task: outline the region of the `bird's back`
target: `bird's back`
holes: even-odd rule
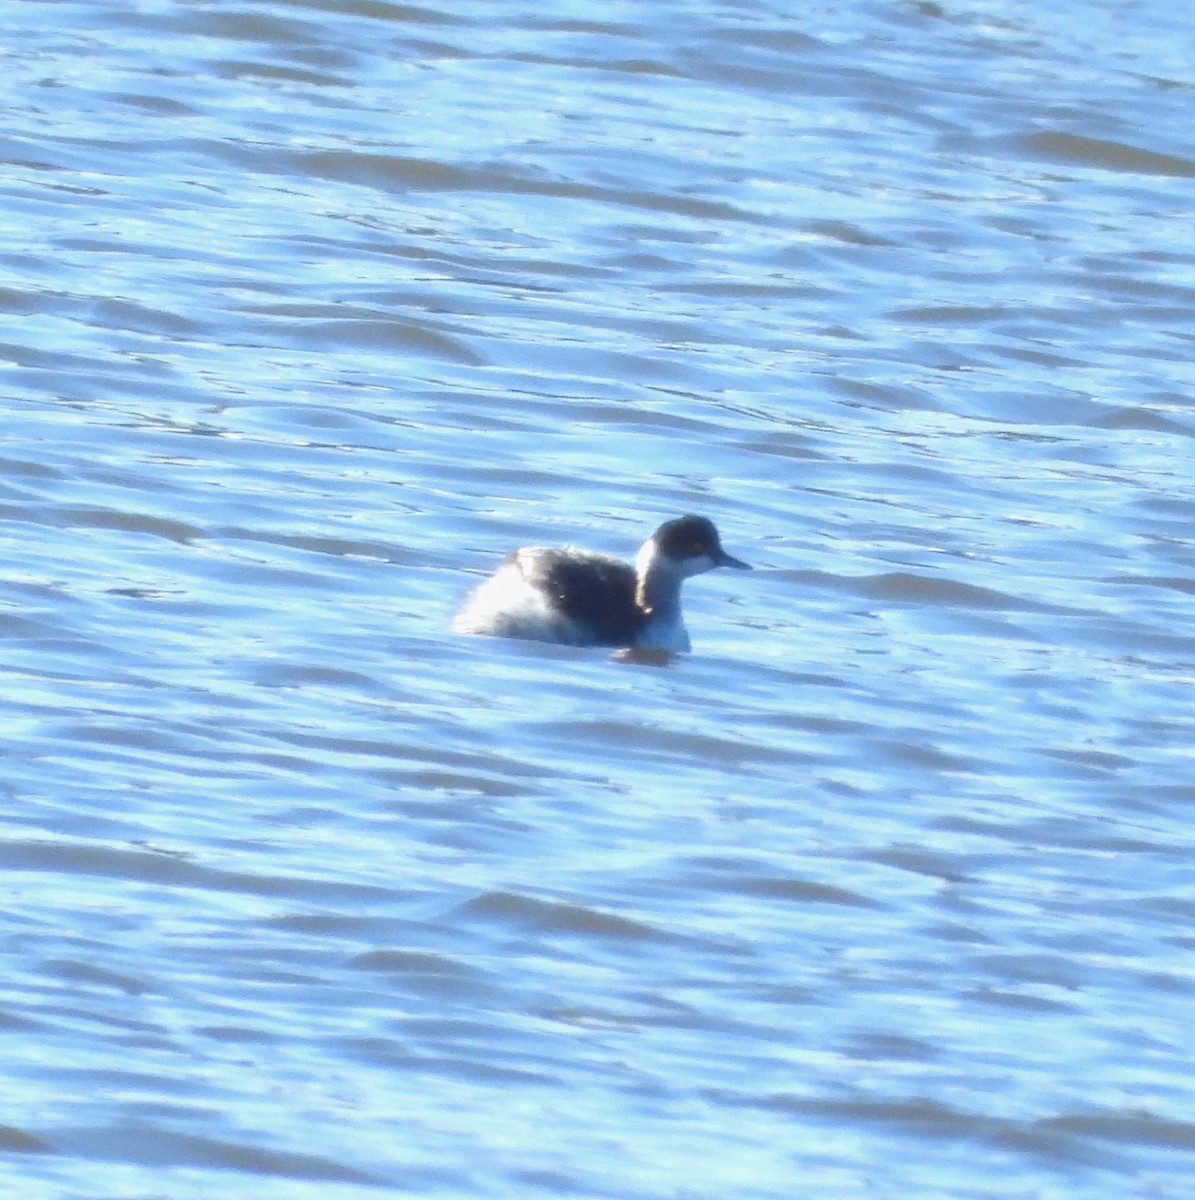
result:
[[[575,628],[578,639],[597,645],[628,646],[644,624],[644,614],[636,603],[636,574],[631,566],[615,558],[573,548],[551,549],[528,547],[514,552],[508,559],[515,562],[529,586],[544,597],[553,611]]]

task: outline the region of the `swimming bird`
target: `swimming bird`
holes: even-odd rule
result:
[[[568,546],[563,548],[525,547],[511,551],[492,575],[466,597],[452,624],[455,632],[529,639],[578,646],[606,646],[665,652],[688,651],[692,647],[681,613],[680,590],[685,579],[718,567],[751,568],[724,551],[715,525],[704,516],[686,515],[663,523],[641,546],[633,566],[609,556]]]

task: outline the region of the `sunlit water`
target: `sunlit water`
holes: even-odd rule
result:
[[[1141,2],[591,3],[222,2],[3,4],[1,210],[3,772],[0,1183],[27,1198],[604,1197],[621,1199],[1188,1197],[1195,1164],[1195,838],[1195,483],[1195,245],[1191,236],[1195,25],[1180,6]],[[686,586],[694,653],[661,666],[612,662],[609,653],[452,636],[446,627],[457,599],[513,545],[572,541],[629,556],[660,519],[705,512],[754,573],[712,573]]]

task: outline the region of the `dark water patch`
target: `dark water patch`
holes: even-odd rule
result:
[[[465,27],[473,24],[466,18],[443,9],[397,3],[386,0],[286,0],[288,7],[305,8],[332,15],[344,13],[372,20],[389,21],[401,24],[420,24],[450,27]]]
[[[702,761],[737,766],[791,761],[788,751],[745,739],[734,739],[665,728],[653,724],[595,718],[555,722],[541,726],[539,731],[586,745],[605,745],[652,756],[689,762]],[[638,659],[651,665],[652,657]],[[663,664],[673,661],[669,655]]]
[[[303,306],[294,306],[299,310],[269,323],[270,339],[274,344],[285,344],[314,349],[330,350],[340,347],[359,347],[374,350],[405,351],[447,358],[453,361],[476,366],[484,364],[485,358],[470,346],[459,328],[451,331],[428,322],[408,319],[393,314],[355,315],[350,311],[340,311],[331,319],[316,317]],[[246,313],[261,323],[268,311]]]
[[[70,505],[58,505],[42,509],[40,513],[41,523],[67,529],[99,529],[130,533],[146,534],[180,543],[191,542],[203,536],[201,527],[174,519],[140,512]],[[33,514],[26,513],[26,519]]]
[[[498,756],[456,746],[442,748],[406,740],[367,740],[351,736],[333,737],[313,730],[306,733],[287,730],[276,730],[274,736],[281,742],[303,749],[326,751],[336,756],[347,756],[366,764],[373,760],[383,762],[398,760],[426,766],[443,767],[453,771],[476,770],[484,774],[493,772],[519,780],[531,781],[553,776],[550,769],[506,756]]]
[[[1073,1001],[1057,997],[1043,995],[1030,989],[1013,990],[990,986],[974,989],[968,998],[980,1004],[1021,1013],[1048,1015],[1073,1015],[1081,1012],[1081,1006]]]
[[[0,1150],[6,1153],[15,1153],[22,1154],[51,1152],[52,1148],[50,1144],[35,1135],[16,1127],[8,1125],[0,1125]]]
[[[323,50],[318,54],[323,66],[340,68],[342,73],[334,74],[327,70],[315,70],[307,67],[237,60],[223,60],[215,64],[213,69],[220,75],[233,80],[260,80],[299,84],[312,87],[339,88],[350,86],[352,61],[348,56],[331,54]]]
[[[476,1055],[467,1054],[468,1046],[451,1050],[437,1047],[432,1050],[413,1049],[404,1041],[374,1037],[366,1039],[354,1039],[346,1044],[345,1049],[348,1054],[361,1061],[400,1071],[405,1075],[440,1077],[450,1080],[461,1080],[488,1087],[517,1087],[521,1085],[548,1085],[560,1082],[555,1074],[531,1069],[526,1065],[516,1065],[519,1060],[513,1058],[510,1066],[483,1059],[480,1044]],[[485,1053],[493,1055],[493,1046],[486,1046]],[[492,1042],[495,1034],[490,1030],[488,1040]]]
[[[1004,979],[1019,983],[1041,985],[1046,988],[1069,992],[1078,992],[1090,981],[1086,972],[1079,969],[1075,959],[1068,959],[1052,955],[1025,953],[996,953],[984,953],[976,961],[980,969]]]
[[[1093,427],[1111,430],[1122,430],[1152,432],[1179,436],[1186,438],[1195,437],[1195,428],[1154,409],[1139,407],[1117,408],[1091,422]]]
[[[373,677],[351,670],[315,665],[269,663],[263,665],[255,674],[255,683],[265,687],[300,688],[313,686],[347,692],[353,695],[390,695],[390,689]]]
[[[1175,155],[1162,153],[1121,141],[1091,137],[1057,130],[1028,134],[1018,140],[1018,147],[1045,160],[1118,172],[1186,178],[1195,177],[1195,160]]]
[[[143,980],[78,960],[55,960],[44,964],[45,971],[62,979],[96,988],[118,992],[130,996],[140,996],[152,990],[151,985]]]
[[[738,206],[689,195],[679,195],[635,189],[601,186],[568,179],[554,179],[495,165],[463,166],[424,158],[356,151],[323,151],[299,155],[289,170],[304,176],[315,176],[392,192],[423,191],[502,193],[611,204],[615,206],[665,211],[694,218],[740,222],[760,219]],[[238,156],[257,162],[242,150]],[[283,169],[274,156],[275,169]]]
[[[652,77],[657,76],[683,78],[683,73],[669,64],[649,58],[626,58],[608,57],[599,59],[572,54],[566,56],[527,52],[511,54],[511,61],[537,65],[564,67],[571,71],[578,70],[597,70],[605,73]]]
[[[1065,1162],[1089,1162],[1100,1157],[1085,1139],[1073,1137],[1065,1126],[1056,1128],[1049,1119],[1039,1121],[997,1117],[968,1111],[926,1097],[890,1098],[820,1098],[786,1094],[778,1094],[753,1099],[715,1094],[715,1102],[777,1110],[843,1127],[857,1125],[879,1129],[906,1131],[934,1143],[971,1142],[992,1144]],[[1113,1156],[1103,1156],[1104,1166],[1118,1162]]]
[[[419,976],[431,976],[448,979],[467,980],[474,978],[476,973],[453,960],[441,955],[427,952],[403,950],[375,950],[360,955],[353,959],[351,965],[360,969],[375,972]]]
[[[1139,1111],[1076,1114],[1051,1118],[1042,1123],[1046,1131],[1151,1147],[1195,1151],[1195,1123],[1164,1117],[1144,1108]]]
[[[859,856],[868,861],[952,883],[960,883],[979,867],[992,861],[989,856],[981,857],[973,855],[949,854],[933,851],[917,846],[894,846],[879,850],[865,852]]]
[[[895,309],[889,315],[893,320],[932,325],[941,324],[950,326],[980,324],[1006,320],[1013,311],[993,306],[955,304],[910,307]]]
[[[898,604],[922,605],[932,607],[1003,611],[1059,612],[1054,607],[1010,593],[941,576],[902,571],[860,576],[837,575],[811,570],[790,570],[776,573],[778,577],[796,583],[826,587],[877,600]]]
[[[501,799],[524,797],[543,788],[533,788],[525,782],[503,778],[501,761],[497,761],[491,773],[460,771],[445,769],[378,770],[371,773],[374,778],[392,787],[416,791],[423,794],[420,799],[396,798],[390,804],[395,812],[416,819],[449,822],[456,822],[460,815],[442,804],[444,797],[478,797]],[[525,827],[513,822],[503,824],[507,828]]]
[[[876,908],[881,907],[872,900],[856,892],[837,886],[799,878],[774,878],[751,876],[729,881],[726,886],[741,894],[795,902],[863,908]]]
[[[1195,595],[1195,577],[1179,576],[1162,576],[1140,575],[1127,571],[1104,579],[1100,582],[1115,587],[1156,589],[1166,592],[1170,591],[1177,592],[1182,596]]]
[[[990,945],[992,940],[974,927],[954,922],[936,922],[923,928],[927,936],[938,939],[951,944],[964,945]]]
[[[487,893],[470,901],[458,910],[463,917],[531,931],[574,936],[586,940],[594,938],[643,943],[673,940],[671,935],[642,922],[582,905],[542,900],[523,894],[502,891]]]
[[[873,750],[922,771],[971,774],[981,770],[982,760],[950,753],[925,743],[887,739],[875,739],[872,743]]]
[[[736,858],[715,858],[693,859],[676,865],[676,874],[698,882],[703,891],[720,891],[804,904],[823,904],[859,908],[878,908],[883,907],[858,891],[797,875],[777,875],[775,863],[763,860],[753,861]]]
[[[210,536],[231,541],[258,542],[292,549],[307,553],[338,558],[353,558],[370,559],[382,562],[403,562],[413,566],[420,560],[395,544],[314,533],[289,533],[276,530],[231,526],[212,531]]]
[[[331,901],[352,898],[366,903],[395,897],[389,889],[340,881],[281,877],[232,872],[209,868],[172,854],[45,839],[24,841],[10,840],[0,842],[0,864],[8,870],[58,873],[68,877],[74,875],[107,877],[142,884],[155,884],[257,895]]]
[[[938,1048],[925,1041],[897,1034],[874,1031],[860,1031],[839,1052],[862,1061],[931,1061],[940,1055]]]
[[[501,988],[498,979],[446,956],[430,952],[400,949],[376,949],[355,956],[348,964],[351,969],[390,979],[388,986],[399,988],[405,993],[439,997],[448,1002],[464,1004],[488,1004],[501,1002]]]
[[[259,1029],[230,1025],[197,1027],[196,1034],[220,1043],[234,1046],[243,1045],[247,1046],[262,1045],[267,1046],[277,1044],[278,1040],[277,1036]]]
[[[853,378],[844,374],[838,374],[830,382],[830,386],[837,392],[865,406],[894,411],[941,411],[941,405],[927,389],[904,383]]]
[[[55,1130],[51,1138],[55,1149],[99,1161],[131,1163],[160,1168],[193,1170],[207,1168],[259,1176],[273,1176],[300,1181],[323,1181],[327,1183],[385,1185],[386,1180],[345,1163],[296,1151],[277,1150],[245,1141],[187,1134],[164,1129],[159,1125],[129,1124],[117,1129],[99,1127]]]
[[[818,235],[849,246],[892,248],[900,245],[900,243],[860,224],[839,220],[826,219],[811,221],[808,226],[809,231]]]

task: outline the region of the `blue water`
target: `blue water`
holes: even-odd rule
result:
[[[265,0],[256,3],[0,4],[0,216],[2,824],[0,1183],[21,1198],[609,1197],[613,1200],[1184,1198],[1195,1166],[1193,1052],[1195,543],[1191,90],[1195,22],[1160,2],[970,3],[509,5]],[[705,512],[753,573],[715,572],[685,585],[693,653],[660,666],[613,662],[609,653],[451,635],[454,605],[514,545],[575,542],[628,557],[661,519]]]

